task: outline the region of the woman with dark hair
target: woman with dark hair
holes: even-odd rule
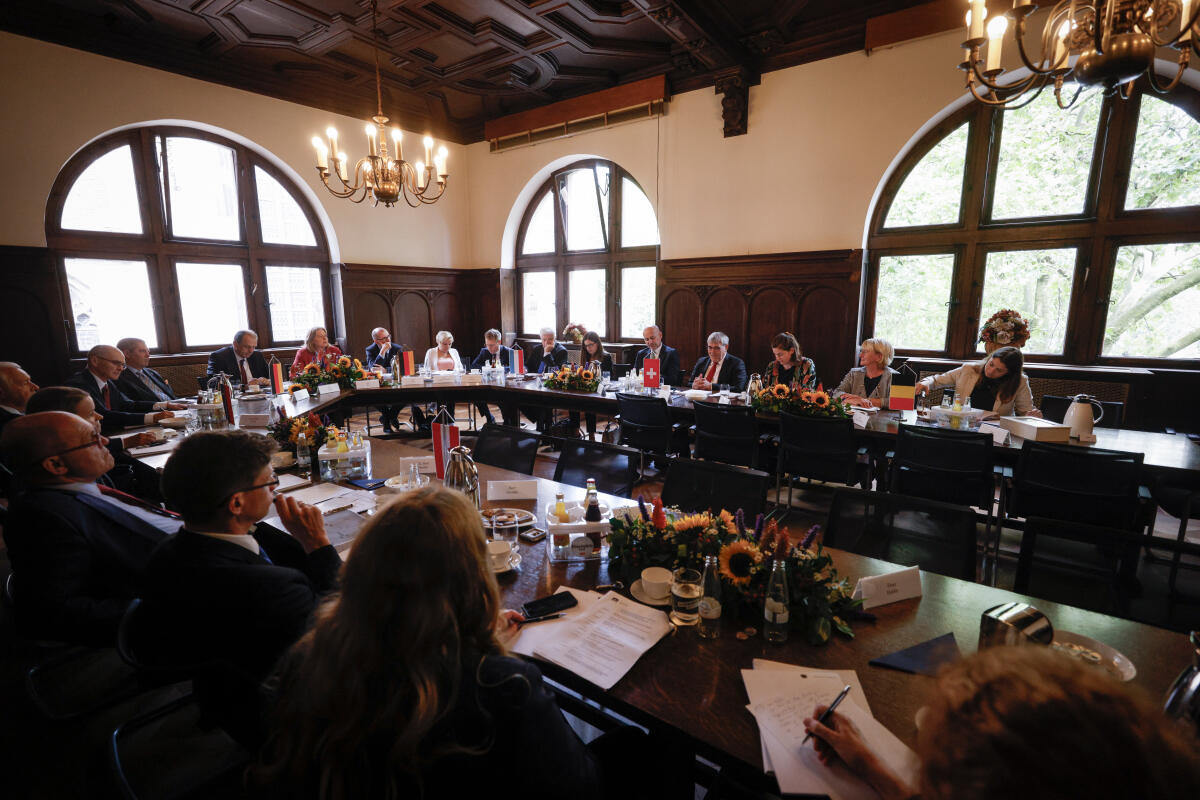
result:
[[[764,368],[762,379],[764,388],[776,384],[784,384],[795,388],[811,390],[817,388],[817,379],[814,361],[803,356],[799,343],[791,332],[782,332],[773,337],[770,345],[775,359]]]
[[[951,371],[923,379],[916,385],[916,393],[923,394],[934,387],[953,387],[952,391],[957,395],[971,400],[971,408],[988,411],[1000,416],[1020,415],[1040,417],[1041,413],[1034,406],[1027,376],[1023,372],[1023,355],[1018,347],[1001,347],[978,362],[968,363]]]
[[[889,769],[868,747],[854,723],[836,711],[826,725],[816,719],[825,709],[821,705],[804,721],[823,764],[840,760],[872,786],[883,800],[972,798],[976,800],[1060,800],[1064,798],[1152,798],[1178,800],[1200,796],[1200,757],[1193,733],[1166,718],[1151,699],[1113,679],[1100,668],[1046,647],[993,647],[950,665],[941,675],[921,717],[916,751],[920,764],[915,787]]]
[[[405,494],[376,514],[360,533],[342,571],[340,592],[317,609],[314,626],[282,660],[271,735],[249,777],[267,795],[292,798],[461,797],[569,797],[578,800],[603,796],[606,785],[599,758],[569,727],[535,665],[509,656],[505,643],[515,632],[514,612],[502,612],[496,581],[487,561],[486,542],[477,509],[459,492],[430,487]]]
[[[594,360],[601,363],[601,372],[611,372],[613,363],[611,355],[607,353],[603,346],[599,334],[594,331],[588,331],[583,337],[580,356],[581,364],[585,366]],[[589,439],[594,438],[597,426],[596,414],[592,412],[586,412],[584,418]],[[570,411],[569,417],[572,430],[579,430],[580,412]]]

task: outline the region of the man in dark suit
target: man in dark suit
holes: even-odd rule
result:
[[[499,330],[489,329],[485,334],[485,345],[470,364],[470,369],[482,369],[485,365],[498,363],[503,367],[506,374],[512,373],[515,365],[515,360],[511,350],[502,344],[502,336]],[[486,418],[488,423],[492,424],[496,421],[487,403],[478,402],[475,407]],[[505,425],[518,425],[519,421],[510,418],[510,411],[506,405],[501,407]]]
[[[113,467],[113,458],[106,448],[107,442],[88,421],[67,412],[51,411],[26,415],[9,424],[0,438],[0,455],[16,471],[16,479],[25,490],[13,500],[3,534],[13,569],[13,597],[18,626],[32,638],[111,646],[128,601],[141,593],[144,568],[153,548],[180,527],[180,521],[160,509],[96,484],[96,479]]]
[[[681,376],[680,358],[678,353],[675,349],[663,344],[661,328],[656,324],[643,329],[643,338],[647,346],[636,354],[633,363],[632,370],[641,371],[645,360],[655,358],[660,359],[660,367],[661,383],[666,385],[677,386]]]
[[[174,400],[177,396],[164,378],[156,371],[149,367],[150,355],[145,340],[128,337],[118,341],[116,347],[125,355],[126,367],[115,381],[117,385],[130,399],[154,402]]]
[[[739,357],[728,355],[728,335],[718,331],[710,334],[707,340],[707,356],[699,359],[691,374],[692,388],[713,391],[715,386],[727,385],[732,392],[744,391],[748,380],[744,363]]]
[[[0,362],[0,432],[9,421],[24,414],[27,401],[39,388],[19,365],[13,362]]]
[[[387,371],[391,370],[390,365],[392,358],[400,354],[400,349],[392,344],[390,333],[384,327],[376,327],[371,333],[373,342],[365,350],[364,370],[369,371],[378,366]],[[380,414],[385,433],[399,432],[400,426],[397,416],[402,407],[398,405],[376,407]]]
[[[82,389],[92,396],[97,413],[101,415],[105,432],[110,432],[127,427],[134,427],[153,424],[164,418],[173,417],[171,410],[180,410],[186,408],[185,404],[165,401],[132,400],[121,391],[116,382],[125,368],[125,355],[114,346],[98,345],[89,350],[87,363],[84,369],[67,381],[67,385]]]
[[[238,430],[193,433],[174,450],[162,473],[162,488],[170,506],[182,513],[184,528],[155,551],[147,564],[143,626],[151,652],[171,663],[226,662],[257,681],[265,677],[283,651],[301,636],[321,595],[334,587],[341,560],[328,539],[319,509],[275,494],[277,483],[269,460],[276,446],[270,438]],[[275,508],[287,533],[259,522]]]
[[[229,376],[232,383],[263,385],[270,384],[268,365],[261,352],[256,351],[258,336],[253,330],[241,330],[236,333],[232,345],[224,347],[210,354],[207,367],[207,373],[209,377],[222,372]]]
[[[569,362],[569,353],[563,345],[557,343],[555,333],[552,329],[547,327],[540,330],[541,347],[538,353],[538,358],[528,367],[530,371],[540,374],[555,371]],[[549,409],[522,407],[521,412],[537,426],[538,430],[545,430],[553,411]]]

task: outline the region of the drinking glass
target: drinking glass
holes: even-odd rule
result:
[[[730,385],[728,384],[716,384],[712,387],[721,395],[726,395],[729,393]]]
[[[492,517],[492,539],[508,541],[515,552],[518,546],[518,525],[516,516],[510,513],[495,513]]]
[[[678,626],[689,626],[696,625],[699,620],[699,608],[702,591],[701,583],[702,577],[700,572],[694,569],[686,568],[678,568],[673,574],[673,580],[671,594],[671,601],[672,610],[670,616],[671,621]]]

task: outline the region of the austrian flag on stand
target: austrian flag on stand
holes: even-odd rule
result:
[[[645,359],[643,363],[643,385],[647,388],[659,388],[661,376],[660,369],[660,359]]]
[[[460,445],[460,433],[458,427],[451,423],[433,422],[432,427],[432,439],[437,479],[441,480],[445,478],[445,472],[449,459],[449,450]]]

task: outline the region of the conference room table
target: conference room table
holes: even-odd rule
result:
[[[534,375],[528,380],[509,380],[506,384],[456,385],[348,390],[315,398],[300,395],[282,401],[289,415],[313,411],[319,414],[350,415],[356,408],[428,402],[435,402],[452,408],[459,403],[490,402],[504,407],[513,419],[518,418],[518,408],[550,408],[615,415],[618,409],[615,391],[589,393],[544,388]],[[1143,453],[1143,477],[1150,484],[1158,475],[1193,480],[1200,476],[1200,445],[1183,435],[1124,429],[1098,428],[1094,431],[1097,441],[1089,445],[1071,440],[1073,446]],[[861,443],[884,446],[894,438],[901,424],[928,425],[918,419],[914,410],[902,411],[880,411],[870,414],[865,426],[855,429]],[[665,398],[675,420],[691,423],[694,419],[693,402],[680,392]],[[1015,465],[1024,440],[1014,435],[1007,443],[992,450],[998,463],[1008,466]],[[760,424],[767,430],[778,426],[778,416],[759,413]]]

